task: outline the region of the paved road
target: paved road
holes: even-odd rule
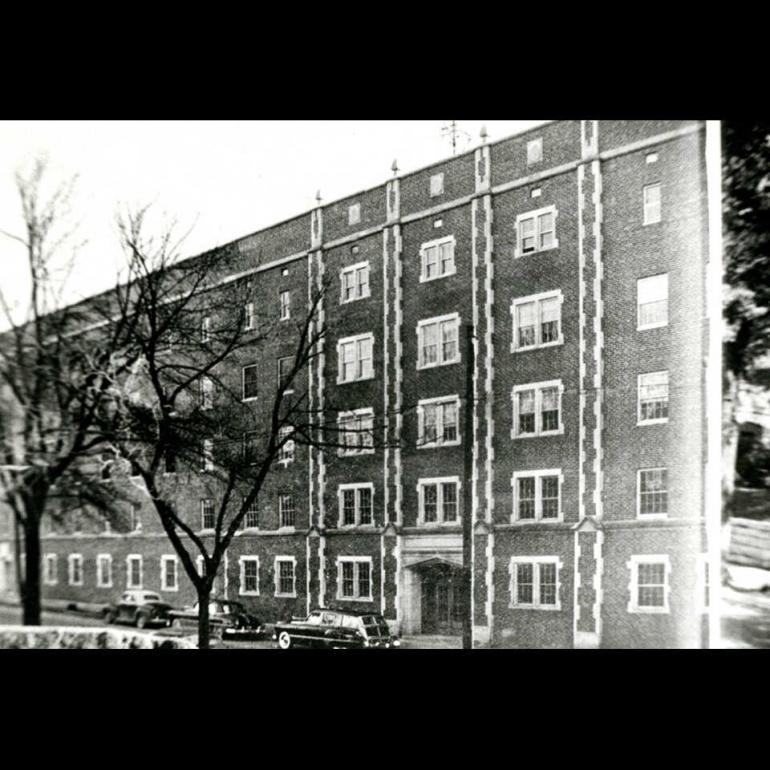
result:
[[[770,596],[766,593],[757,591],[741,592],[723,586],[722,593],[721,629],[723,647],[748,649],[753,648],[770,649]]]

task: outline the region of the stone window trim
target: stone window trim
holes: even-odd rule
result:
[[[358,224],[361,222],[361,206],[360,202],[352,203],[348,208],[348,225],[350,226]]]
[[[239,557],[239,595],[244,596],[260,596],[260,585],[259,556],[255,555],[243,555]],[[246,567],[247,563],[256,563],[256,587],[252,590],[246,589]]]
[[[562,291],[557,289],[523,297],[516,298],[511,302],[510,310],[512,318],[513,332],[511,344],[511,353],[522,352],[538,349],[558,346],[564,344],[562,313],[564,298]],[[520,306],[536,302],[536,344],[524,346],[518,346],[519,331],[517,316],[517,310]],[[542,337],[541,306],[542,302],[550,299],[558,299],[559,312],[558,321],[558,339],[548,342],[541,342]]]
[[[564,521],[563,503],[563,492],[564,476],[561,468],[550,469],[526,470],[514,472],[511,479],[513,506],[510,522],[522,526],[535,523],[548,522],[560,523]],[[542,477],[554,477],[558,477],[558,516],[542,518],[542,486],[540,482]],[[530,519],[521,519],[519,513],[519,486],[518,481],[523,478],[535,478],[535,517]]]
[[[459,476],[445,476],[443,477],[419,478],[416,487],[418,498],[418,505],[417,526],[424,527],[449,527],[461,525],[462,519],[461,498],[462,482]],[[447,520],[445,516],[445,508],[443,496],[443,485],[451,484],[455,485],[456,518]],[[436,507],[436,521],[426,521],[425,510],[425,490],[426,486],[436,486],[437,490]]]
[[[660,182],[656,182],[643,187],[643,225],[646,226],[662,222],[662,186]]]
[[[417,343],[417,370],[424,370],[461,362],[460,343],[461,316],[456,312],[450,314],[419,320],[416,327]],[[437,358],[436,362],[422,363],[423,336],[425,327],[438,324],[439,330],[436,343],[437,347]],[[455,323],[455,345],[456,351],[453,358],[445,360],[443,356],[443,346],[441,336],[442,326],[447,323]]]
[[[56,553],[46,553],[44,557],[44,585],[57,585],[58,581],[58,557]]]
[[[296,556],[284,555],[277,555],[274,559],[274,596],[282,598],[297,598],[297,593],[296,589],[297,579],[296,571],[297,561]],[[280,579],[280,567],[281,563],[290,563],[292,566],[292,592],[281,592]]]
[[[525,556],[518,555],[510,557],[509,568],[509,609],[522,609],[544,611],[558,611],[562,610],[561,601],[561,571],[563,567],[562,559],[558,556],[544,555],[537,555]],[[532,565],[533,580],[532,591],[532,602],[522,602],[518,600],[518,574],[517,566],[527,564]],[[541,565],[553,565],[555,569],[555,590],[554,603],[545,603],[541,602],[542,594]]]
[[[533,383],[521,384],[513,387],[512,392],[513,414],[513,424],[511,430],[511,438],[516,440],[560,435],[564,435],[563,406],[564,385],[560,379]],[[558,388],[558,409],[559,427],[555,430],[544,431],[541,429],[542,423],[542,391],[551,388]],[[519,401],[518,394],[530,390],[535,390],[535,431],[531,433],[519,434]]]
[[[111,554],[99,553],[101,554],[97,554],[96,562],[97,568],[97,588],[113,588],[113,568],[112,570],[113,559]],[[105,577],[105,567],[102,565],[106,565],[106,580]]]
[[[356,528],[361,527],[374,528],[374,504],[375,490],[373,482],[357,482],[355,483],[342,483],[338,485],[337,498],[338,496],[338,525],[340,529]],[[355,521],[351,524],[344,524],[344,492],[352,490],[357,492],[357,490],[368,489],[370,493],[371,513],[370,511],[371,521],[367,523],[361,523],[360,495],[355,494]]]
[[[68,555],[68,584],[71,586],[83,586],[83,558],[81,553],[73,553]],[[77,570],[75,566],[77,563]]]
[[[338,413],[337,419],[338,431],[338,445],[337,456],[342,457],[374,454],[375,450],[373,438],[374,424],[374,408],[366,407]],[[347,446],[346,432],[345,425],[350,422],[365,422],[371,423],[369,428],[364,425],[355,428],[355,437],[358,445],[355,449]],[[370,447],[360,447],[361,439],[365,437],[365,432],[370,433],[372,438]]]
[[[368,260],[343,267],[339,269],[340,283],[340,304],[348,304],[371,296],[371,287],[369,282],[370,274],[370,264]],[[352,275],[354,282],[354,296],[346,299],[344,295],[345,276]],[[358,292],[359,283],[356,281],[357,273],[362,270],[366,270],[367,274],[366,286],[365,291]]]
[[[444,278],[456,274],[456,262],[455,258],[456,246],[456,239],[454,235],[451,235],[425,242],[421,244],[419,252],[420,256],[420,283],[430,282]],[[437,248],[437,274],[433,276],[428,277],[427,272],[427,251],[432,248]],[[451,266],[445,272],[441,272],[441,256],[440,251],[442,246],[450,243],[452,247],[451,251],[452,255]]]
[[[241,382],[242,386],[242,402],[248,402],[257,400],[258,394],[247,396],[247,370],[256,370],[257,374],[259,370],[259,365],[255,363],[256,364],[249,364],[242,367],[242,378]]]
[[[339,339],[337,342],[337,351],[338,367],[337,384],[344,384],[369,380],[374,379],[374,332],[368,332]],[[365,357],[359,357],[359,343],[367,341],[370,343],[370,370],[368,373],[364,372],[358,377],[352,377],[348,379],[343,379],[343,346],[354,344],[356,355],[354,359],[357,368],[362,360],[366,360]]]
[[[443,396],[419,400],[417,406],[418,428],[417,449],[427,449],[460,445],[462,441],[460,418],[460,398],[458,394]],[[436,423],[436,441],[428,442],[424,441],[425,427],[425,407],[446,405],[447,404],[455,404],[456,426],[457,439],[444,441],[444,411],[438,409]]]
[[[176,556],[167,554],[160,557],[160,568],[161,574],[160,579],[161,587],[161,591],[166,592],[179,592],[178,558]],[[173,564],[173,584],[168,582],[167,564]]]
[[[338,556],[336,560],[337,580],[337,590],[336,597],[337,601],[363,601],[370,602],[374,601],[373,596],[373,579],[374,575],[373,564],[373,558],[370,556]],[[342,564],[351,562],[354,566],[354,596],[343,596],[343,571]],[[366,562],[369,566],[369,595],[362,595],[360,592],[360,573],[358,565]]]
[[[669,422],[668,410],[670,402],[669,373],[668,369],[658,371],[642,373],[637,376],[637,426],[644,426],[660,424],[665,424]],[[643,396],[643,387],[651,387],[650,384],[643,384],[643,378],[648,377],[657,376],[661,379],[665,374],[665,382],[666,394],[665,401],[667,409],[667,416],[663,417],[643,419],[642,414]],[[664,383],[660,382],[653,384],[661,385]],[[661,402],[664,399],[654,399]]]
[[[142,554],[129,554],[126,558],[126,589],[143,589],[143,558]],[[137,562],[139,566],[139,578],[138,583],[134,583],[133,580],[132,563]]]
[[[519,258],[559,248],[557,233],[558,210],[554,204],[542,208],[533,210],[517,215],[515,224],[516,234],[516,244],[514,250],[514,258]],[[541,231],[539,225],[541,216],[547,214],[553,214],[553,241],[549,246],[543,247],[540,246]],[[534,220],[535,226],[534,230],[535,244],[534,250],[524,252],[522,244],[522,223],[530,219]]]
[[[626,565],[629,570],[629,601],[627,607],[627,612],[633,614],[670,614],[670,605],[671,569],[670,556],[666,554],[651,554],[649,555],[631,555]],[[663,604],[659,606],[639,606],[639,566],[644,565],[660,565],[664,565],[664,584],[655,584],[663,586]]]
[[[641,468],[637,470],[636,499],[636,504],[637,518],[641,520],[664,520],[668,518],[668,510],[669,506],[668,495],[668,478],[666,478],[666,487],[665,491],[667,495],[666,502],[666,512],[652,513],[641,513],[641,502],[642,473],[652,471],[668,471],[668,466],[655,467]]]

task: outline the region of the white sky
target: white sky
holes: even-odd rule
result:
[[[325,203],[382,183],[391,176],[391,164],[396,158],[402,174],[450,156],[453,148],[440,131],[450,121],[1,121],[0,126],[0,230],[22,234],[14,172],[42,152],[48,156],[53,180],[79,175],[74,212],[81,225],[78,233],[89,242],[79,251],[75,271],[68,284],[67,299],[73,301],[112,286],[122,260],[114,222],[117,206],[153,203],[153,210],[174,216],[185,230],[193,226],[183,251],[187,257],[311,209],[319,188]],[[21,302],[27,291],[24,253],[17,244],[0,234],[0,284],[7,298]],[[487,125],[490,142],[534,126],[545,121],[458,121],[458,128],[468,133],[458,141],[458,152],[478,146],[481,126]]]

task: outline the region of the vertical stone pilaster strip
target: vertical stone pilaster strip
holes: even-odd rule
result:
[[[403,422],[403,339],[402,258],[402,240],[399,223],[393,226],[394,246],[393,256],[394,262],[395,300],[395,326],[394,333],[395,355],[395,420],[396,424],[394,453],[395,459],[395,472],[394,476],[395,490],[395,506],[396,522],[400,527],[403,523],[402,504],[403,497],[402,482],[402,469],[401,446]]]
[[[601,519],[603,508],[603,448],[602,444],[603,416],[603,354],[604,350],[602,285],[603,279],[602,236],[602,179],[599,159],[592,161],[591,168],[594,181],[593,190],[594,218],[593,222],[595,275],[594,280],[594,307],[595,311],[594,324],[594,411],[595,415],[594,438],[594,472],[595,480],[594,503],[597,518]]]

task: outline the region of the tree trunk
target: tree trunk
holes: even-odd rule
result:
[[[734,494],[739,430],[737,419],[739,380],[732,372],[728,371],[725,374],[725,391],[722,406],[722,518],[723,522],[731,515]]]
[[[204,584],[198,588],[198,607],[199,611],[198,620],[198,649],[209,649],[209,602],[211,590],[211,585],[207,579]]]
[[[39,524],[39,518],[30,516],[28,510],[28,518],[24,527],[25,575],[23,596],[21,597],[23,609],[23,625],[34,626],[41,625],[41,583],[40,579],[41,557],[41,550]]]

